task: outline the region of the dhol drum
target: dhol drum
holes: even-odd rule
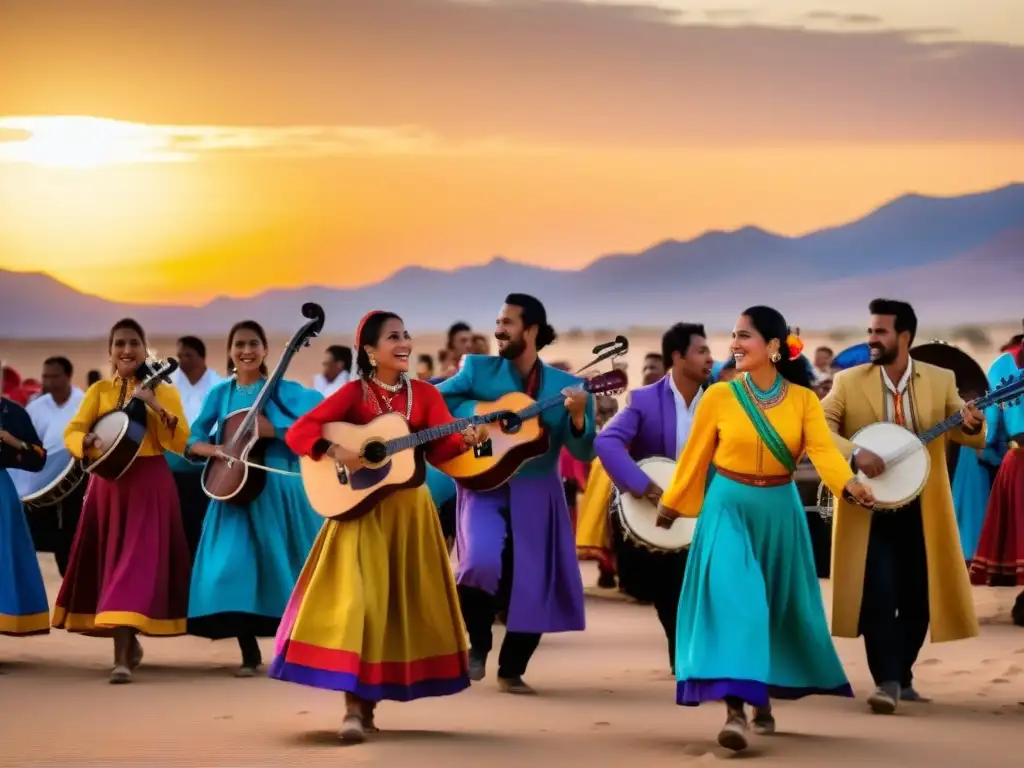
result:
[[[612,506],[613,514],[617,514],[625,537],[648,551],[665,553],[678,552],[690,546],[697,522],[696,518],[678,518],[670,529],[657,527],[657,507],[645,498],[637,498],[628,493],[623,494],[617,489],[613,493]],[[663,457],[651,457],[640,461],[638,465],[653,482],[663,489],[670,485],[677,462]]]
[[[55,505],[63,500],[78,487],[86,476],[80,462],[65,449],[59,449],[48,453],[44,467],[40,472],[31,473],[15,469],[8,470],[25,508],[30,510]]]

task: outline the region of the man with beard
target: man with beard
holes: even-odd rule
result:
[[[47,469],[55,463],[67,466],[72,458],[64,446],[64,429],[75,415],[85,393],[72,385],[73,367],[68,358],[57,356],[48,358],[43,362],[42,379],[42,394],[30,402],[25,409],[47,453],[48,463]],[[56,504],[33,511],[28,517],[33,536],[42,551],[52,549],[61,577],[65,574],[69,553],[77,528],[87,483],[83,481],[61,501]]]
[[[663,492],[636,463],[653,455],[677,460],[685,446],[696,409],[714,364],[704,326],[698,324],[678,323],[665,333],[662,342],[662,359],[671,362],[669,374],[658,381],[631,392],[627,406],[615,416],[595,440],[595,452],[617,488],[638,498],[646,498],[657,507]],[[617,543],[616,561],[621,589],[637,599],[653,603],[667,640],[670,666],[675,667],[676,616],[686,563],[686,549],[678,553],[653,553],[620,539]]]
[[[500,690],[517,694],[535,693],[522,678],[544,632],[583,631],[585,624],[582,580],[576,559],[573,532],[557,465],[563,445],[580,461],[592,461],[595,430],[595,399],[577,387],[582,380],[543,363],[537,353],[555,340],[555,332],[547,322],[545,307],[535,298],[525,294],[508,295],[497,319],[498,357],[467,355],[460,370],[438,386],[455,418],[470,416],[479,401],[492,402],[513,391],[524,392],[536,401],[562,393],[565,407],[546,410],[539,417],[549,436],[548,452],[523,464],[505,485],[483,493],[458,487],[455,571],[461,605],[470,640],[469,675],[474,682],[484,679],[487,658],[492,646],[492,626],[497,613],[505,609],[507,631],[499,653],[497,676]]]
[[[925,701],[913,686],[913,667],[931,624],[932,642],[944,642],[977,636],[979,631],[963,561],[945,457],[947,436],[955,442],[979,449],[984,448],[984,415],[971,404],[963,404],[952,371],[912,360],[909,353],[918,326],[913,307],[902,301],[878,299],[871,302],[868,338],[871,361],[838,373],[823,406],[838,447],[867,478],[879,477],[886,469],[883,458],[850,442],[849,438],[865,425],[887,420],[917,433],[927,430],[959,411],[964,425],[927,444],[932,467],[921,495],[911,503],[897,510],[871,512],[842,499],[835,504],[832,580],[833,589],[832,632],[837,637],[863,637],[869,667],[877,689],[867,699],[874,713],[892,714],[900,701]]]

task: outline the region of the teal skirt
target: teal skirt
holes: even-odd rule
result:
[[[854,696],[829,633],[804,510],[793,482],[779,487],[751,487],[716,474],[709,485],[690,549],[679,606],[677,625],[677,704],[689,707],[733,696],[755,706],[766,706],[770,698],[795,699],[810,695]]]

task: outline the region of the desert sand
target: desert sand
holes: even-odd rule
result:
[[[144,640],[146,657],[131,686],[109,686],[110,641],[55,632],[47,636],[16,639],[0,637],[2,717],[0,721],[0,766],[157,765],[161,766],[412,765],[456,767],[546,765],[656,767],[737,759],[713,743],[723,715],[718,704],[687,710],[674,705],[674,683],[668,671],[664,640],[652,609],[621,599],[617,594],[588,588],[586,632],[545,637],[527,676],[540,692],[535,698],[499,694],[491,677],[456,696],[404,704],[383,703],[378,718],[383,731],[361,746],[343,746],[333,737],[342,713],[342,696],[267,679],[233,679],[238,652],[233,643],[186,638]],[[973,595],[982,624],[981,638],[924,647],[917,669],[919,689],[936,700],[928,704],[904,704],[895,717],[870,715],[863,701],[870,683],[860,641],[836,641],[858,699],[814,698],[775,705],[780,734],[754,738],[752,748],[738,759],[754,759],[762,766],[992,766],[1019,766],[1024,751],[1024,631],[1008,622],[1015,589],[976,588]],[[60,582],[51,555],[40,557],[52,602]],[[594,584],[597,572],[584,563],[585,584]],[[273,648],[270,640],[261,643],[267,660]],[[828,581],[821,583],[828,604]]]
[[[106,339],[29,340],[0,338],[0,361],[16,369],[24,377],[39,377],[43,360],[52,355],[62,355],[69,358],[75,367],[75,383],[83,387],[86,373],[91,368],[106,373],[109,369]],[[548,362],[565,361],[574,366],[582,366],[592,358],[591,350],[596,344],[612,340],[619,333],[626,334],[631,344],[627,357],[632,386],[638,386],[645,353],[660,351],[661,330],[643,329],[610,329],[605,331],[566,332],[542,354]],[[1019,325],[1007,324],[980,326],[921,327],[918,334],[918,344],[937,338],[960,346],[985,369],[998,356],[998,348],[1020,329]],[[327,335],[314,340],[293,359],[286,377],[309,385],[319,371],[324,349],[331,344],[352,344],[352,337]],[[830,346],[836,353],[865,339],[862,329],[820,331],[802,330],[805,353],[810,355],[818,345]],[[206,336],[208,364],[223,375],[226,363],[226,337]],[[414,352],[434,355],[445,345],[445,336],[439,333],[418,334],[415,329],[410,329],[414,336]],[[176,336],[154,335],[149,340],[150,348],[161,357],[174,356]],[[728,357],[730,340],[727,334],[713,334],[710,341],[715,360],[724,360]],[[270,337],[270,364],[276,362],[288,341],[288,336],[278,334]],[[478,331],[490,335],[493,329],[480,327]]]

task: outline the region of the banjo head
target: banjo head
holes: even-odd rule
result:
[[[93,426],[91,431],[96,434],[100,441],[98,448],[100,454],[106,453],[126,432],[130,423],[130,417],[123,411],[114,411],[99,418]]]
[[[880,422],[865,427],[852,436],[851,441],[857,446],[870,451],[885,459],[894,455],[902,456],[897,462],[887,462],[885,472],[877,478],[869,479],[861,472],[857,472],[858,479],[868,484],[875,496],[877,509],[886,510],[897,509],[914,500],[923,490],[930,473],[931,461],[927,448],[914,433],[894,423]]]
[[[619,495],[619,516],[626,536],[640,546],[655,552],[678,552],[688,547],[692,540],[697,521],[695,518],[678,518],[669,530],[656,526],[657,514],[657,507],[646,499],[638,499],[627,493]],[[640,461],[638,465],[653,482],[663,489],[670,486],[677,462],[661,457],[651,457]]]

